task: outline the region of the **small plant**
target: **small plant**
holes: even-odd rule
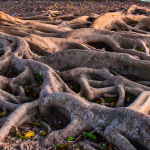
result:
[[[104,144],[101,144],[100,147],[102,148],[106,148],[107,150],[108,146],[109,145]]]
[[[41,72],[40,73],[36,73],[36,77],[37,81],[42,81],[42,77]]]
[[[138,48],[135,50],[143,52],[145,51],[141,48]]]
[[[9,139],[6,140],[9,142],[11,142],[12,141],[10,137]]]
[[[23,136],[19,133],[18,136],[21,140],[27,140],[27,137]]]
[[[74,141],[76,139],[72,137],[70,137],[66,140],[69,141]]]
[[[96,135],[91,133],[85,132],[83,132],[82,136],[87,136],[92,140],[96,140],[97,139]]]
[[[129,96],[126,101],[129,102],[130,102],[131,98]]]

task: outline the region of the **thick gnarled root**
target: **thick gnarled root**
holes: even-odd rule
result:
[[[89,132],[94,131],[109,142],[116,146],[118,149],[125,150],[145,149],[150,150],[150,128],[150,119],[148,115],[150,106],[150,84],[149,80],[150,72],[150,58],[149,54],[150,42],[149,29],[148,25],[149,21],[149,10],[144,8],[134,6],[123,12],[108,13],[101,15],[82,16],[66,15],[52,17],[56,12],[51,11],[37,16],[24,17],[16,18],[0,12],[0,69],[0,109],[6,113],[12,113],[7,117],[0,118],[0,123],[4,123],[0,130],[0,136],[1,140],[0,147],[4,147],[9,146],[8,143],[2,143],[14,126],[18,127],[22,124],[31,122],[35,119],[35,115],[51,116],[53,111],[58,111],[68,119],[70,123],[64,128],[60,130],[54,131],[47,123],[41,122],[42,126],[47,132],[47,136],[39,143],[45,148],[61,142],[65,142],[68,137],[76,137],[85,131]],[[103,97],[117,97],[116,108],[111,108],[91,102],[98,98]],[[126,94],[130,94],[136,97],[132,104],[125,108],[125,104]],[[76,82],[80,87],[77,93],[70,89],[65,82]],[[94,144],[93,142],[82,141],[83,146],[90,150]],[[19,149],[24,149],[28,143],[22,143]],[[35,96],[32,97],[29,90],[33,91]],[[131,81],[133,76],[139,79]],[[145,14],[134,16],[138,13]],[[126,32],[115,32],[111,30],[120,31]],[[11,76],[14,72],[15,76]]]
[[[148,91],[143,91],[137,98],[129,107],[128,105],[128,108],[133,109],[137,111],[142,113],[149,114],[150,110],[150,92]]]
[[[15,111],[13,111],[7,119],[5,123],[3,125],[0,130],[0,139],[3,140],[6,138],[10,131],[13,126],[18,126],[26,122],[32,122],[31,120],[34,118],[37,113],[38,101],[34,101],[30,103],[26,103],[17,108]]]
[[[93,28],[102,30],[119,31],[127,31],[140,33],[145,34],[149,34],[149,25],[148,27],[149,22],[149,18],[146,17],[149,15],[150,15],[149,10],[149,9],[143,7],[139,7],[136,5],[132,5],[128,10],[123,12],[119,12],[107,13],[100,16],[95,20],[91,26]],[[144,16],[145,15],[147,16]]]
[[[99,133],[102,137],[104,137],[118,148],[120,148],[123,150],[127,149],[127,147],[132,150],[132,149],[136,149],[137,145],[135,144],[134,146],[130,143],[137,143],[142,147],[143,144],[147,149],[150,149],[150,146],[148,142],[149,131],[145,134],[143,139],[143,133],[148,129],[149,123],[149,116],[144,115],[140,115],[138,112],[128,108],[115,108],[115,109],[104,107],[106,106],[101,106],[97,104],[93,104],[84,100],[77,96],[74,96],[70,94],[58,93],[53,93],[44,98],[40,100],[40,109],[42,114],[47,114],[48,109],[55,107],[58,108],[58,111],[65,115],[65,111],[70,113],[71,123],[65,128],[61,130],[52,132],[43,140],[42,144],[48,146],[49,146],[54,142],[58,143],[61,139],[62,143],[67,137],[71,136],[75,137],[83,131],[89,131],[95,129],[97,130],[95,132]],[[132,119],[132,127],[131,129],[131,124],[130,119]],[[136,135],[139,130],[140,130],[140,134]],[[135,140],[133,137],[133,135],[137,137]],[[142,122],[140,121],[139,123],[139,118],[141,118]],[[125,132],[124,136],[120,134]],[[107,119],[104,122],[103,118]],[[133,130],[136,128],[137,130]],[[97,118],[102,118],[100,119]]]
[[[140,93],[141,92],[145,90],[150,90],[150,88],[131,81],[121,76],[117,75],[116,76],[111,73],[106,69],[102,69],[82,68],[77,68],[68,71],[58,72],[58,73],[64,81],[69,81],[71,80],[78,83],[80,86],[80,93],[82,93],[87,99],[87,100],[91,101],[98,97],[100,97],[105,94],[110,94],[119,95],[116,107],[120,107],[124,106],[125,100],[125,93],[129,93],[133,95],[138,96]],[[95,79],[91,79],[94,77],[95,77]]]

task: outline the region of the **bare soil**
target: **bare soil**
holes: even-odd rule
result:
[[[61,11],[63,15],[64,14],[70,14],[83,15],[87,15],[95,13],[95,14],[99,14],[112,11],[120,11],[126,9],[127,9],[131,6],[134,5],[150,7],[150,3],[146,2],[141,2],[137,0],[125,0],[127,1],[122,0],[118,1],[104,0],[61,0],[18,0],[14,1],[10,0],[0,0],[0,11],[2,11],[10,15],[15,16],[28,16],[40,14],[42,12],[48,11],[50,10]]]

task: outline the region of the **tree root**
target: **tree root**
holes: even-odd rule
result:
[[[82,148],[83,146],[84,149],[91,150],[95,150],[95,148],[98,150],[102,150],[102,148],[99,148],[101,147],[97,144],[93,142],[86,140],[79,142]],[[94,148],[93,149],[93,147],[94,147]]]
[[[125,98],[125,92],[128,93],[138,96],[140,92],[144,91],[145,90],[150,90],[148,87],[141,85],[126,79],[120,76],[115,76],[112,74],[106,69],[102,69],[96,70],[98,69],[84,68],[78,68],[71,70],[62,72],[58,72],[62,79],[66,81],[67,80],[71,80],[75,81],[80,84],[81,91],[86,97],[89,101],[93,100],[97,97],[101,97],[104,94],[116,94],[116,92],[120,94],[119,95],[118,101],[116,105],[116,107],[124,106]],[[103,80],[101,81],[95,81],[91,79],[92,76],[96,76],[97,78]]]
[[[61,109],[59,110],[66,109],[66,111],[70,112],[71,122],[67,127],[59,131],[54,131],[51,133],[44,139],[43,144],[49,146],[53,143],[49,141],[59,141],[65,139],[69,136],[73,136],[74,137],[78,135],[81,131],[86,130],[84,131],[91,130],[97,128],[96,132],[100,134],[102,137],[106,137],[109,142],[113,143],[116,147],[123,149],[127,149],[127,144],[129,149],[135,149],[135,148],[129,141],[129,139],[132,143],[136,143],[138,139],[142,140],[137,142],[142,144],[139,145],[145,145],[145,148],[149,149],[148,139],[140,139],[140,137],[144,137],[143,136],[142,132],[146,133],[144,131],[140,132],[140,135],[139,137],[139,133],[136,140],[133,137],[133,133],[135,136],[141,127],[143,130],[142,124],[149,124],[148,118],[150,118],[148,116],[140,114],[138,112],[128,108],[119,108],[113,109],[98,105],[99,104],[93,104],[82,99],[76,96],[73,96],[69,94],[59,93],[53,93],[49,95],[46,98],[40,102],[41,109],[41,113],[43,113],[43,110],[48,110],[49,107],[56,107]],[[133,118],[132,123],[132,128],[130,128],[131,124],[130,122],[129,124],[129,117]],[[137,123],[139,117],[140,117],[143,123],[141,124]],[[97,121],[97,117],[102,119],[101,120]],[[124,136],[120,135],[125,132],[126,132]],[[123,123],[121,118],[121,117],[124,118]],[[122,144],[118,147],[118,143]],[[106,120],[103,119],[104,115]],[[107,126],[106,128],[106,124],[110,124]],[[144,136],[146,136],[150,133],[148,133]],[[69,108],[68,110],[68,106],[70,106]],[[126,114],[130,113],[130,115]],[[124,126],[126,123],[126,127]],[[137,129],[136,131],[133,129]],[[105,112],[106,110],[107,114]],[[76,111],[79,110],[81,111]],[[116,143],[114,142],[117,141]]]
[[[4,142],[13,127],[17,127],[25,123],[31,123],[36,120],[36,115],[40,115],[48,117],[55,111],[66,117],[69,123],[66,127],[60,130],[55,130],[47,123],[41,122],[43,128],[47,131],[47,135],[39,142],[43,148],[53,148],[58,142],[65,143],[68,137],[76,137],[85,131],[89,132],[93,131],[120,150],[134,150],[139,149],[150,150],[150,119],[149,115],[150,109],[150,83],[149,79],[150,73],[150,58],[149,53],[150,45],[149,26],[148,28],[149,19],[147,16],[150,10],[134,6],[123,12],[108,13],[101,15],[81,16],[67,15],[52,17],[56,12],[49,12],[36,16],[16,18],[0,12],[0,83],[0,111],[3,111],[7,116],[1,117],[0,121],[3,125],[0,129],[0,148],[15,146]],[[93,142],[85,140],[80,144],[89,149],[100,149],[99,145]],[[116,97],[115,108],[109,108],[106,100],[110,97]],[[74,92],[67,84],[71,81],[79,85],[78,92]],[[136,97],[128,107],[125,107],[127,94]],[[100,99],[103,97],[105,101],[101,104],[93,103],[96,99]],[[22,149],[29,143],[22,143],[19,148]]]

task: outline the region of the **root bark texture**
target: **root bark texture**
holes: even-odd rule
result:
[[[18,127],[26,123],[31,123],[36,121],[36,116],[39,115],[50,117],[55,111],[64,116],[71,122],[64,128],[60,130],[53,130],[46,122],[41,122],[43,128],[47,130],[47,135],[42,140],[38,141],[41,147],[46,148],[54,147],[59,142],[65,143],[68,137],[72,137],[76,138],[86,131],[90,132],[95,131],[96,134],[120,150],[150,150],[150,118],[149,114],[150,110],[150,57],[149,53],[150,45],[149,26],[150,22],[148,9],[139,7],[134,5],[126,11],[109,13],[99,15],[95,14],[88,16],[61,15],[57,12],[49,12],[41,15],[16,18],[2,12],[0,12],[0,110],[7,115],[0,118],[1,127],[0,130],[0,148],[4,148],[14,146],[4,141],[14,127]],[[89,149],[101,149],[98,144],[93,141],[84,140],[79,142],[82,147]],[[68,82],[72,82],[78,85],[78,92],[69,87]],[[110,107],[109,97],[116,98],[114,106]],[[132,103],[127,105],[127,99],[128,95],[133,96]],[[97,99],[105,99],[101,104],[95,103]],[[25,143],[21,143],[20,149],[24,149]],[[34,92],[34,96],[31,95],[29,89]],[[56,17],[51,17],[56,13]]]

